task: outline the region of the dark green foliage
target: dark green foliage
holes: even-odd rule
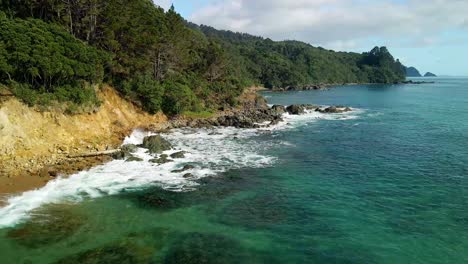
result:
[[[8,82],[8,85],[11,92],[29,106],[33,106],[37,105],[44,109],[52,107],[57,110],[62,110],[68,114],[74,114],[93,111],[101,103],[97,96],[93,88],[85,86],[83,87],[67,85],[54,88],[54,92],[45,92],[42,90],[33,89],[31,85],[14,82]]]
[[[58,87],[73,87],[77,90],[83,89],[85,83],[90,84],[104,82],[111,83],[125,96],[152,113],[162,110],[170,115],[207,110],[215,110],[236,104],[236,97],[240,95],[245,87],[251,85],[262,85],[269,88],[309,85],[323,83],[390,83],[404,80],[404,69],[399,61],[395,61],[386,48],[374,48],[371,52],[362,54],[330,51],[297,41],[276,42],[246,34],[218,30],[205,26],[198,26],[187,22],[171,8],[166,12],[149,0],[85,0],[81,1],[43,0],[2,0],[0,4],[1,11],[0,42],[0,82],[14,80],[42,93],[57,93]],[[74,94],[73,88],[66,88],[68,100],[78,103],[86,97]],[[33,104],[39,101],[30,98],[24,101]]]
[[[56,25],[48,24],[40,20],[32,19],[8,19],[4,17],[0,19],[0,68],[0,81],[8,85],[13,93],[29,105],[49,105],[53,102],[71,102],[71,107],[80,106],[93,106],[99,104],[95,92],[91,85],[102,82],[104,74],[104,64],[110,57],[105,53],[84,44]]]
[[[297,41],[287,41],[275,42],[271,40],[245,34],[228,31],[222,31],[206,26],[189,25],[193,28],[202,31],[210,38],[220,41],[225,49],[238,55],[240,61],[239,65],[245,65],[247,72],[243,75],[252,81],[263,85],[269,88],[274,88],[292,86],[300,86],[324,83],[383,83],[402,82],[405,77],[403,65],[394,59],[385,47],[376,47],[371,52],[362,54],[342,52],[336,52],[314,47],[308,44]]]
[[[161,110],[162,102],[162,97],[164,94],[164,87],[158,82],[154,80],[149,74],[143,75],[138,74],[133,79],[125,80],[120,87],[121,87],[121,92],[131,98],[135,101],[140,103],[144,109],[151,113],[156,113]]]

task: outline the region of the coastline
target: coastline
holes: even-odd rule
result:
[[[297,91],[301,91],[322,90],[328,90],[334,87],[343,86],[367,85],[382,85],[382,83],[321,83],[319,84],[313,84],[301,86],[292,86],[282,87],[269,89],[265,88],[261,90],[263,91],[278,92]],[[432,84],[436,82],[434,81],[422,81],[406,80],[404,81],[392,83],[395,85],[413,85],[428,84]]]
[[[236,108],[232,108],[217,112],[212,117],[198,118],[191,118],[183,116],[169,120],[163,115],[148,115],[118,96],[112,88],[108,87],[103,90],[101,95],[104,101],[103,106],[97,113],[73,116],[57,116],[50,113],[33,113],[33,117],[44,118],[42,125],[46,125],[53,136],[28,134],[34,138],[29,145],[16,143],[16,149],[10,149],[10,154],[0,153],[0,161],[4,164],[0,180],[0,198],[6,199],[18,193],[36,189],[44,186],[58,176],[65,177],[84,171],[113,160],[111,153],[121,153],[120,148],[124,141],[136,128],[153,133],[162,133],[181,128],[204,128],[227,127],[255,129],[272,127],[283,121],[282,116],[287,113],[291,115],[300,115],[308,111],[313,111],[323,113],[341,113],[351,111],[351,108],[339,107],[322,108],[315,105],[268,106],[266,99],[257,92],[265,88],[253,87],[247,88],[242,95],[238,98],[239,104]],[[24,112],[30,109],[13,99],[12,103],[20,108]],[[0,109],[0,115],[10,108],[8,104]],[[55,120],[56,124],[50,124],[54,118],[60,120]],[[51,145],[55,147],[46,149],[43,147]],[[66,134],[63,129],[72,131]],[[60,123],[69,122],[68,126]],[[107,118],[97,118],[103,115]],[[22,155],[18,159],[15,155]],[[17,141],[22,142],[20,137]]]
[[[13,195],[45,186],[49,181],[54,180],[57,176],[66,177],[113,160],[109,155],[100,155],[85,157],[79,155],[85,153],[96,153],[119,148],[125,138],[131,134],[136,128],[158,133],[181,127],[200,127],[214,125],[220,117],[233,117],[246,110],[266,106],[266,100],[256,92],[265,89],[260,87],[248,87],[239,98],[240,107],[217,112],[211,118],[198,118],[180,117],[170,120],[163,114],[150,115],[121,97],[112,87],[104,86],[98,94],[103,103],[99,110],[95,113],[74,115],[65,115],[61,113],[35,111],[35,109],[27,106],[12,96],[5,97],[0,107],[0,206],[4,206],[7,198]],[[236,122],[235,117],[221,122]],[[254,123],[253,119],[250,124]]]

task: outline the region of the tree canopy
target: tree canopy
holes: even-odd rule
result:
[[[246,34],[217,30],[211,27],[195,25],[184,20],[173,7],[166,11],[147,0],[0,0],[0,82],[21,84],[25,88],[45,94],[53,94],[65,87],[71,97],[74,91],[83,91],[86,85],[108,83],[114,86],[124,95],[150,112],[163,111],[171,115],[189,111],[214,110],[222,106],[237,104],[235,99],[247,85],[261,85],[270,88],[328,83],[390,83],[404,80],[404,69],[400,62],[394,59],[385,47],[377,47],[367,53],[362,54],[330,51],[297,41],[284,41],[278,42]]]

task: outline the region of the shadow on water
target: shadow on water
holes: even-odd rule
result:
[[[260,180],[256,176],[254,170],[245,170],[237,171],[237,170],[226,173],[221,176],[208,177],[198,180],[199,185],[195,191],[189,192],[175,192],[164,189],[160,187],[155,187],[136,192],[122,193],[119,198],[130,200],[139,207],[145,209],[151,209],[165,211],[199,205],[206,203],[217,203],[228,197],[240,192],[248,191],[258,185]]]
[[[45,247],[63,240],[75,234],[85,223],[87,219],[84,215],[72,210],[71,205],[50,205],[32,212],[33,216],[29,221],[10,230],[6,236],[20,245],[29,248],[36,248]]]
[[[189,233],[181,236],[175,240],[164,257],[162,263],[173,264],[184,263],[188,264],[209,263],[249,263],[249,260],[247,252],[237,241],[221,235],[217,235],[197,233]]]

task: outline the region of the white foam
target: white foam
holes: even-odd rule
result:
[[[167,139],[174,145],[175,149],[164,153],[169,155],[178,151],[187,151],[185,158],[177,159],[173,162],[157,166],[149,161],[155,157],[147,154],[145,149],[140,148],[134,155],[142,159],[142,162],[126,162],[122,160],[115,160],[103,165],[78,173],[67,178],[58,178],[39,189],[22,193],[21,195],[9,198],[6,207],[0,208],[0,228],[14,225],[28,218],[28,214],[33,210],[45,204],[67,202],[78,202],[86,199],[118,194],[124,190],[135,190],[152,186],[158,186],[174,191],[191,191],[198,185],[194,180],[204,177],[215,175],[231,169],[250,167],[262,167],[271,165],[276,158],[263,154],[270,147],[267,141],[255,141],[255,137],[265,130],[279,130],[321,119],[333,120],[354,119],[357,115],[357,111],[341,114],[324,114],[308,110],[306,114],[298,116],[284,115],[285,121],[273,127],[260,129],[217,128],[213,129],[177,129],[163,135]],[[124,144],[141,144],[144,138],[152,133],[140,130],[136,130],[124,140]],[[193,170],[177,173],[171,173],[187,164],[195,165]],[[193,179],[187,179],[183,177],[187,173],[192,173]]]
[[[273,127],[267,128],[269,130],[279,130],[288,129],[299,126],[308,124],[312,122],[316,122],[321,120],[334,121],[352,120],[360,118],[361,114],[366,111],[362,109],[353,108],[351,112],[337,113],[321,113],[314,110],[305,110],[305,113],[300,115],[291,115],[286,112],[283,116],[284,121]],[[326,107],[321,108],[327,108]]]
[[[185,158],[177,159],[173,162],[157,166],[149,161],[155,157],[147,154],[145,149],[140,148],[134,155],[145,160],[141,162],[126,162],[122,160],[115,160],[103,165],[78,173],[67,178],[59,178],[50,182],[42,188],[24,193],[8,199],[8,205],[0,209],[0,227],[11,226],[26,218],[31,211],[45,204],[64,202],[78,202],[88,198],[95,198],[107,195],[115,195],[124,190],[138,189],[151,186],[159,186],[175,191],[182,191],[193,190],[197,184],[194,180],[204,177],[217,174],[233,168],[252,167],[261,167],[270,165],[274,161],[273,157],[262,155],[257,152],[262,146],[246,143],[253,137],[257,135],[255,130],[243,130],[232,128],[220,128],[216,129],[179,129],[163,136],[174,144],[175,149],[164,153],[169,155],[182,150],[187,152]],[[124,144],[141,144],[144,137],[150,135],[150,133],[138,130],[124,140]],[[179,169],[188,163],[194,165],[195,169],[178,173],[170,172]],[[194,177],[186,180],[183,176],[187,173],[191,173]]]

